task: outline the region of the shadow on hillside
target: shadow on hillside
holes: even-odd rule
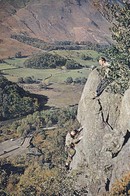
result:
[[[47,87],[45,87],[41,89],[45,90],[53,90],[55,88]]]
[[[44,95],[34,94],[31,93],[30,96],[31,94],[31,98],[37,98],[38,100],[39,108],[38,106],[38,111],[44,110],[43,109],[47,106],[45,106],[47,103],[49,98],[48,97]]]
[[[25,169],[24,167],[18,166],[14,166],[10,163],[5,163],[7,164],[3,164],[0,169],[5,171],[8,175],[15,174],[19,174],[19,175],[24,173]]]

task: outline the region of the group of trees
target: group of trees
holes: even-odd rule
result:
[[[15,157],[15,160],[11,159],[11,163],[6,160],[0,160],[0,172],[1,180],[0,182],[1,194],[20,195],[24,196],[29,195],[65,195],[67,196],[71,193],[73,196],[76,191],[74,186],[73,188],[74,175],[69,177],[66,175],[65,166],[66,155],[64,147],[65,139],[67,132],[74,129],[79,127],[79,124],[76,119],[77,110],[77,106],[73,106],[65,109],[52,109],[44,111],[32,113],[34,114],[29,114],[26,118],[19,120],[15,121],[12,125],[10,125],[5,129],[13,129],[13,131],[19,131],[22,126],[25,128],[22,130],[26,130],[25,127],[30,126],[30,130],[34,131],[33,137],[31,141],[31,145],[30,150],[27,155]],[[48,130],[44,130],[43,127],[55,125],[57,125],[57,129]],[[31,152],[31,149],[37,149],[39,155]],[[10,165],[9,169],[5,166]],[[15,170],[11,169],[15,168]]]
[[[129,32],[130,26],[130,5],[129,1],[125,0],[121,2],[121,4],[118,3],[114,4],[107,4],[107,8],[110,18],[109,18],[113,24],[113,25],[111,29],[112,33],[112,37],[116,44],[115,44],[109,49],[107,53],[111,63],[109,75],[109,79],[114,81],[109,87],[110,90],[115,93],[119,93],[123,95],[125,91],[129,88],[130,74],[130,30]]]
[[[19,41],[20,42],[30,45],[34,47],[39,48],[43,50],[83,50],[81,49],[86,50],[94,50],[99,51],[99,52],[104,50],[104,49],[108,48],[108,45],[104,44],[105,45],[101,44],[94,43],[87,41],[75,42],[64,40],[66,41],[56,41],[53,43],[48,43],[44,41],[37,38],[33,38],[22,34],[23,35],[19,34],[12,34],[11,37],[13,39],[15,39]]]
[[[86,83],[87,79],[88,78],[83,77],[79,77],[74,79],[72,77],[68,77],[65,82],[67,84],[73,84],[71,83],[75,84],[79,84],[84,85]]]
[[[31,46],[45,50],[51,49],[50,48],[50,44],[48,44],[42,40],[41,40],[37,38],[35,38],[29,37],[25,35],[14,34],[10,36],[12,37],[10,38],[15,39],[20,42],[24,43],[28,45],[32,45]]]
[[[124,0],[123,2],[122,0],[122,5],[118,4],[108,4],[107,7],[109,11],[110,19],[111,20],[113,25],[111,29],[113,41],[114,39],[116,42],[111,49],[110,51],[109,49],[109,55],[113,61],[113,62],[118,63],[120,63],[126,65],[130,68],[130,30],[129,32],[130,24],[130,11],[129,13],[130,7],[130,3],[128,0]]]
[[[28,93],[16,84],[9,81],[4,77],[2,76],[0,76],[0,119],[7,119],[22,116],[33,112],[40,109],[40,106],[42,109],[44,105],[47,101],[47,97],[43,96],[40,96]]]
[[[54,68],[59,67],[65,65],[66,61],[66,59],[58,55],[54,55],[49,53],[42,53],[44,54],[37,55],[33,57],[32,57],[24,62],[25,67],[32,68]]]
[[[56,54],[55,55],[50,53],[42,53],[44,54],[37,55],[28,59],[24,62],[25,67],[32,68],[38,68],[38,69],[40,68],[47,69],[61,67],[65,66],[66,69],[81,69],[83,66],[72,59],[67,59]]]
[[[83,66],[72,59],[67,59],[67,60],[65,64],[66,69],[79,69],[83,68]]]
[[[17,82],[20,83],[32,84],[35,83],[40,83],[40,79],[35,79],[34,76],[28,76],[24,78],[23,77],[19,77]]]
[[[11,125],[3,126],[0,128],[1,136],[4,134],[5,136],[6,134],[6,140],[9,136],[10,139],[10,132],[12,136],[11,137],[16,136],[16,135],[20,137],[21,136],[25,136],[28,134],[37,130],[39,130],[44,127],[47,127],[56,125],[59,127],[65,127],[66,123],[70,121],[75,121],[77,113],[77,105],[75,106],[68,107],[64,109],[52,109],[40,111],[37,111],[32,114],[30,114],[23,118],[24,119],[14,121]]]

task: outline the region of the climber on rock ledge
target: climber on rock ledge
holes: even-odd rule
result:
[[[109,69],[110,65],[107,61],[105,57],[101,57],[100,56],[99,61],[100,66],[101,66],[99,70],[99,74],[101,74],[101,81],[98,85],[96,91],[96,96],[92,99],[94,99],[100,96],[102,93],[106,88],[112,81],[112,79],[111,81],[109,77],[110,67]]]
[[[81,128],[73,130],[67,134],[66,138],[65,149],[66,153],[67,151],[67,159],[65,165],[66,169],[69,170],[70,168],[70,164],[75,154],[76,154],[75,145],[79,143],[83,136],[81,135],[81,131],[83,130],[82,126]]]

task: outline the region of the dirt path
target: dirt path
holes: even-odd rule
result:
[[[28,148],[30,144],[30,142],[33,136],[29,136],[25,138],[22,137],[18,139],[14,140],[8,140],[1,143],[0,144],[0,158],[3,158],[14,157],[20,154],[22,154],[28,152]],[[45,130],[50,130],[58,128],[55,126],[53,127],[42,128]]]
[[[10,157],[14,156],[24,153],[26,151],[27,151],[28,146],[30,145],[30,141],[32,137],[27,137],[24,139],[25,138],[20,138],[13,141],[9,140],[6,141],[1,143],[0,146],[0,158],[6,158],[12,156]]]

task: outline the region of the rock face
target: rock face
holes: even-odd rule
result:
[[[122,174],[126,173],[130,168],[130,163],[129,159],[130,155],[130,143],[129,139],[130,135],[130,88],[126,91],[124,97],[118,94],[114,94],[104,91],[98,98],[94,99],[93,98],[95,95],[96,89],[101,79],[96,69],[91,72],[91,73],[85,86],[79,104],[78,110],[78,114],[77,118],[83,127],[83,138],[80,142],[76,147],[76,154],[71,164],[72,169],[77,169],[82,168],[87,177],[83,179],[85,184],[87,185],[88,195],[102,195],[111,188],[112,183],[114,182],[116,178],[120,178]]]

